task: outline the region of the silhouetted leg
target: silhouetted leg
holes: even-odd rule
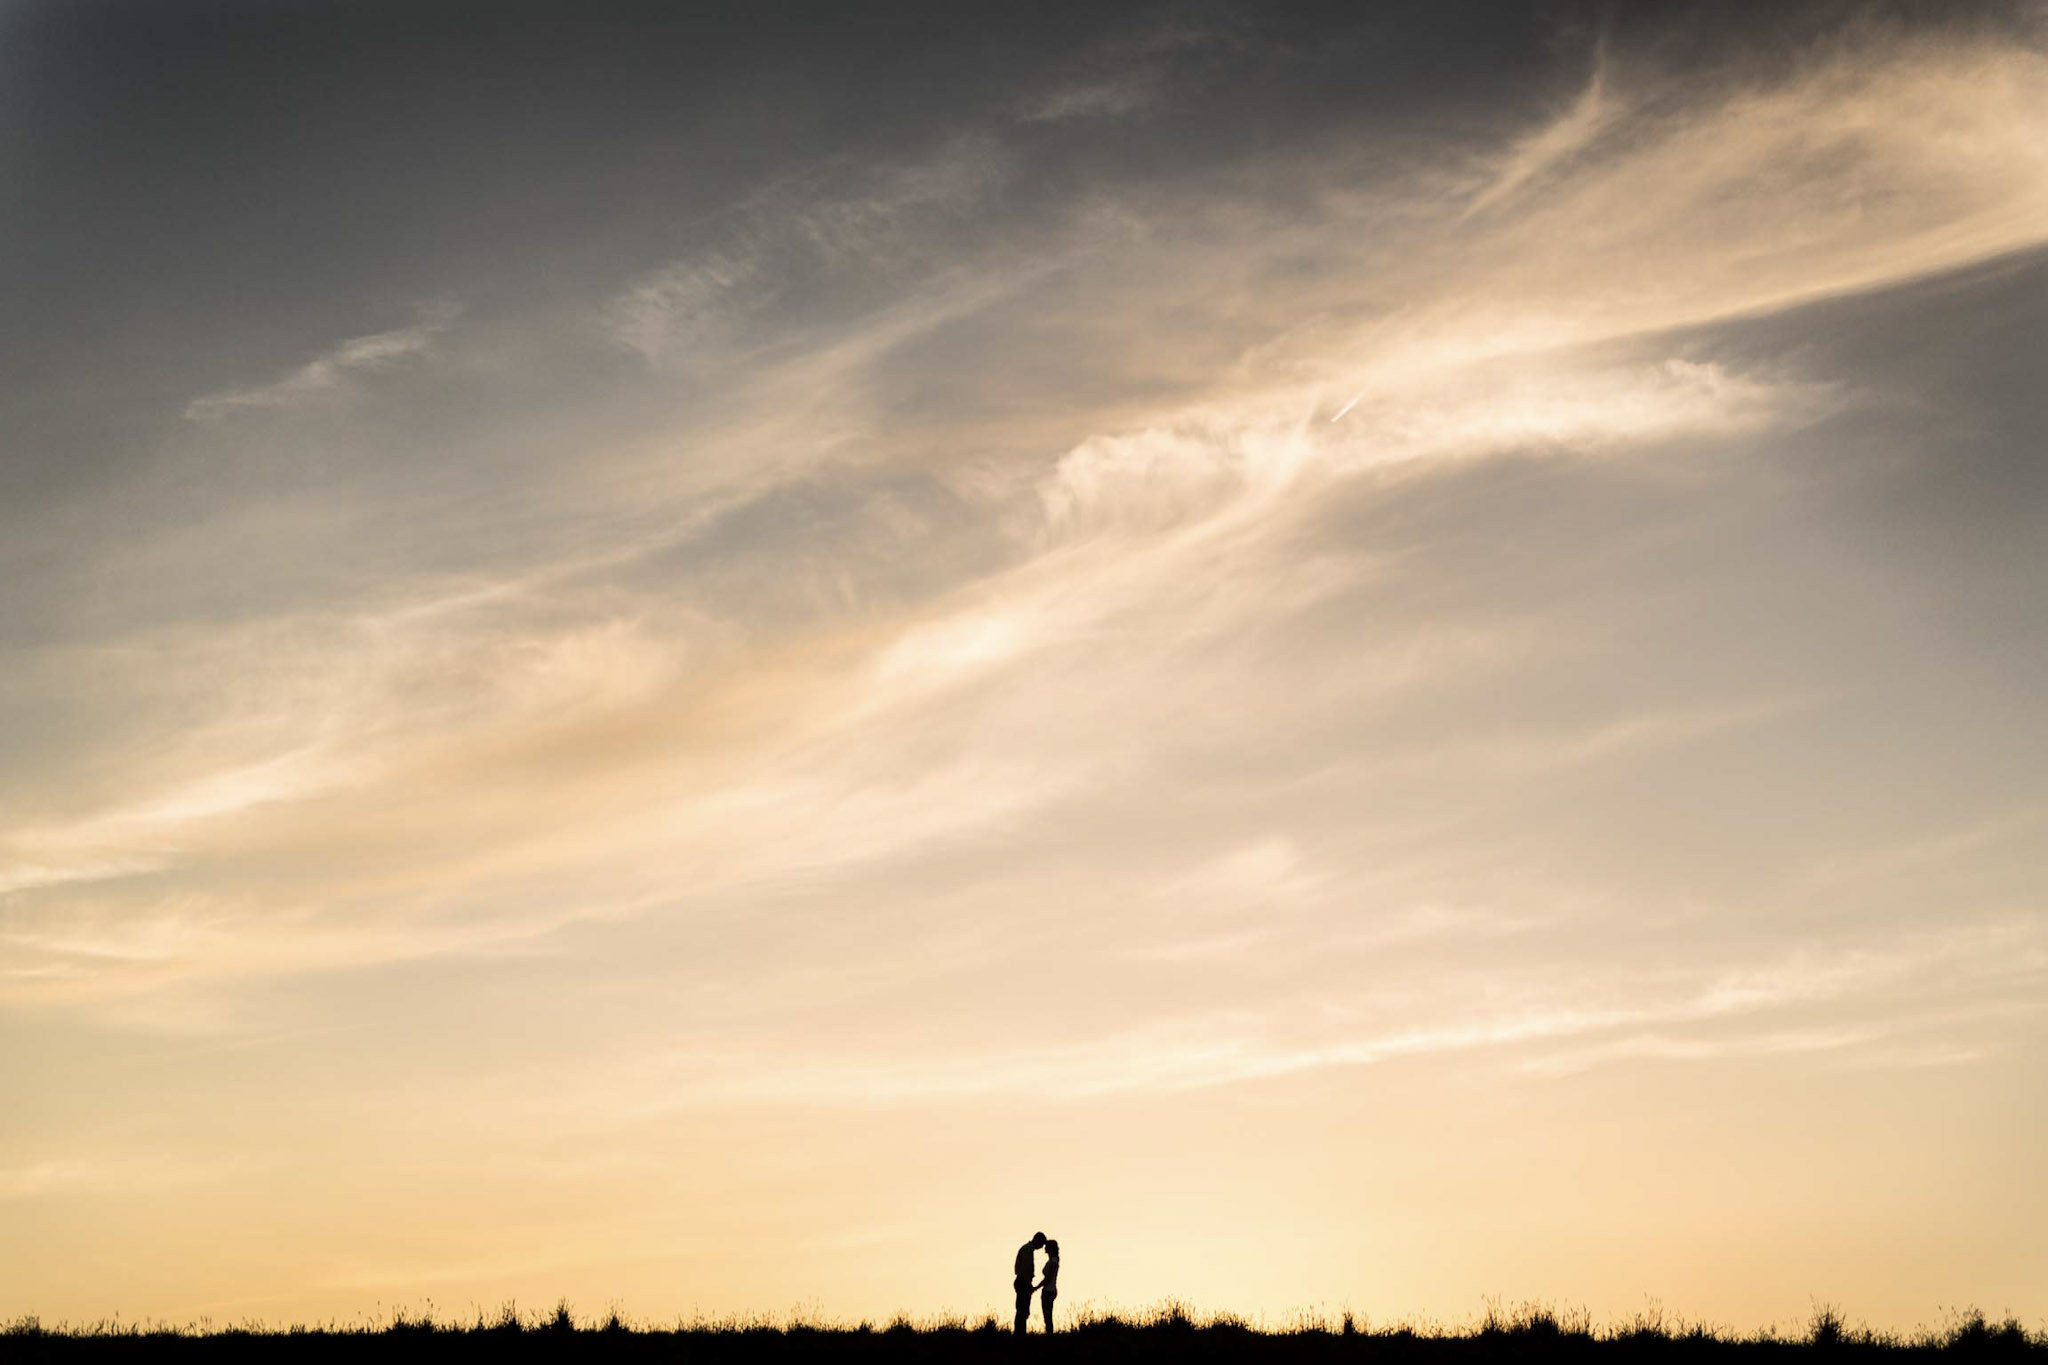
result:
[[[1047,1294],[1042,1297],[1042,1313],[1045,1332],[1050,1333],[1054,1330],[1054,1303],[1056,1296]]]
[[[1026,1333],[1027,1329],[1032,1297],[1029,1289],[1018,1291],[1016,1303],[1015,1333],[1021,1335]]]

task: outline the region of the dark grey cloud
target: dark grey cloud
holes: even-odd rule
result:
[[[987,234],[1104,187],[1183,179],[1273,153],[1345,141],[1357,157],[1409,161],[1517,117],[1579,76],[1597,35],[1683,63],[1730,62],[1722,47],[1798,49],[1832,27],[1873,21],[1867,6],[1750,6],[1738,22],[1585,6],[1037,5],[1028,7],[768,5],[716,11],[641,3],[143,3],[13,5],[1,54],[0,160],[7,178],[0,342],[11,453],[0,473],[13,506],[39,505],[151,461],[164,416],[207,394],[307,361],[338,341],[403,325],[422,304],[459,299],[479,324],[585,298],[719,236],[719,222],[762,189],[838,166],[919,160],[962,130],[1000,131],[1015,170],[959,230]],[[1032,121],[1019,112],[1058,98],[1107,100],[1115,116]],[[1899,21],[1959,23],[1956,11],[1893,5]]]
[[[337,464],[373,487],[384,462],[448,463],[395,453],[477,440],[478,423],[517,426],[545,386],[632,409],[603,355],[532,338],[676,257],[769,245],[776,283],[753,335],[870,306],[933,262],[993,249],[1094,189],[1189,173],[1314,135],[1363,110],[1422,110],[1510,78],[1547,19],[1479,22],[1480,6],[1347,18],[1310,7],[1242,13],[1219,7],[891,6],[885,15],[829,5],[769,5],[710,12],[668,5],[205,3],[172,6],[99,1],[9,8],[0,113],[6,256],[0,263],[0,408],[8,435],[0,516],[36,523],[10,540],[17,574],[122,534],[103,525],[108,502],[130,504],[130,538],[153,516],[206,518],[213,492],[315,489],[330,498]],[[320,455],[319,412],[290,433],[226,433],[197,470],[181,454],[173,419],[197,402],[286,382],[349,340],[408,328],[425,307],[461,303],[468,345],[517,353],[515,380],[447,368],[348,410],[351,449]],[[964,133],[999,138],[1009,173],[974,202],[918,222],[893,270],[796,250],[810,200],[836,201],[843,218],[812,225],[855,235],[904,225],[843,220],[871,192],[869,167],[927,161]],[[1020,124],[1028,101],[1077,84],[1119,80],[1135,68],[1144,97],[1112,118]],[[43,603],[86,596],[74,577],[40,591]]]

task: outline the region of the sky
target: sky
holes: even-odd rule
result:
[[[675,1317],[1005,1313],[1013,1248],[1039,1228],[1063,1242],[1063,1303],[1459,1322],[1493,1298],[1758,1328],[1834,1303],[1851,1321],[1908,1328],[1970,1304],[2048,1326],[2048,458],[2048,10],[2038,4],[644,5],[615,0],[11,0],[0,19],[0,1316],[277,1322],[550,1305]]]

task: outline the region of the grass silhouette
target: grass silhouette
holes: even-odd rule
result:
[[[462,1323],[398,1309],[385,1321],[284,1327],[98,1323],[45,1327],[31,1317],[0,1327],[0,1361],[33,1365],[107,1361],[280,1361],[285,1363],[542,1360],[628,1362],[803,1360],[823,1362],[1007,1360],[1052,1351],[1067,1359],[1118,1361],[1271,1361],[1278,1365],[1331,1365],[1355,1361],[1397,1365],[1480,1365],[1484,1362],[1595,1358],[1610,1365],[1641,1361],[1742,1365],[1818,1360],[1832,1364],[2048,1360],[2048,1333],[2030,1334],[2012,1317],[1995,1322],[1974,1310],[1953,1313],[1945,1326],[1903,1335],[1850,1326],[1831,1305],[1817,1305],[1804,1333],[1739,1335],[1667,1319],[1654,1307],[1621,1324],[1596,1328],[1588,1314],[1526,1304],[1510,1310],[1492,1302],[1477,1324],[1371,1326],[1351,1315],[1302,1314],[1281,1327],[1258,1326],[1230,1313],[1204,1315],[1176,1300],[1134,1315],[1083,1309],[1055,1336],[1018,1339],[996,1317],[827,1323],[808,1316],[699,1320],[663,1326],[635,1323],[617,1310],[581,1323],[566,1300],[549,1312],[527,1315],[511,1303]]]

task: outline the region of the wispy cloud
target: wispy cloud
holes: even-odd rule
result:
[[[1186,676],[1207,679],[1224,714],[1295,677],[1233,659],[1229,645],[1358,592],[1369,561],[1312,539],[1317,508],[1390,476],[1523,456],[1626,460],[1667,442],[1783,438],[1859,402],[1850,386],[1770,360],[1703,354],[1670,332],[1797,297],[1814,281],[1889,281],[2028,238],[2034,181],[2008,157],[1929,161],[1945,128],[1996,144],[2043,90],[2033,53],[1909,48],[1819,65],[1782,88],[1698,100],[1609,148],[1591,130],[1611,116],[1605,74],[1588,87],[1566,138],[1534,133],[1511,195],[1458,229],[1466,201],[1435,199],[1430,182],[1378,184],[1372,203],[1337,193],[1278,238],[1206,227],[1167,239],[1150,220],[1180,213],[1178,201],[1129,208],[1139,227],[1103,237],[1069,225],[1030,267],[991,267],[954,233],[988,207],[1007,154],[985,136],[958,137],[927,162],[798,177],[739,210],[702,251],[629,282],[604,309],[617,341],[652,359],[708,348],[749,356],[708,424],[651,442],[650,478],[563,477],[559,505],[599,526],[656,524],[599,551],[572,536],[558,564],[525,565],[491,591],[393,583],[394,610],[311,612],[274,630],[166,640],[164,680],[215,694],[221,722],[159,752],[161,769],[95,816],[24,823],[5,848],[22,890],[229,859],[246,868],[325,867],[333,917],[356,915],[354,877],[379,886],[391,919],[360,927],[365,957],[533,932],[583,913],[506,891],[546,875],[574,879],[591,914],[662,903],[662,887],[803,881],[901,856],[1067,801],[1102,774],[1158,770],[1172,746],[1143,722]],[[951,449],[981,435],[936,428],[916,446],[892,429],[885,369],[897,352],[1000,312],[1067,320],[1099,297],[1117,353],[1142,356],[1183,278],[1210,279],[1248,359],[1188,374],[1197,397],[1104,403],[1099,427],[968,474]],[[896,556],[906,528],[877,526],[873,562],[834,561],[827,609],[794,635],[765,634],[744,603],[698,592],[702,578],[623,584],[779,487],[831,492],[859,461],[918,471],[1001,539],[971,573]],[[1653,752],[1776,714],[1783,691],[1647,708],[1588,726],[1532,726],[1441,750],[1439,771],[1547,772],[1594,755]],[[1509,636],[1384,618],[1355,648],[1348,704],[1424,692],[1501,653]],[[195,419],[296,402],[425,355],[454,317],[437,311],[410,327],[346,342],[279,382],[194,400]],[[322,914],[310,907],[273,928],[181,897],[163,912],[254,937],[246,966],[336,954],[338,926],[288,942]],[[853,295],[824,323],[774,311],[789,279],[834,279],[874,268],[942,282],[928,293]],[[1241,290],[1233,270],[1309,242],[1340,263],[1311,287]],[[1403,194],[1424,224],[1391,242],[1415,269],[1381,284],[1355,228]],[[1737,181],[1749,187],[1726,251],[1698,242],[1688,215]],[[511,775],[584,791],[576,815],[536,817]],[[865,586],[897,563],[920,575],[916,592],[885,606]],[[1904,120],[1872,120],[1888,80],[1918,93]],[[460,894],[504,907],[451,922],[426,908]],[[1009,380],[992,390],[1006,414],[1048,395]],[[399,793],[431,790],[440,816],[422,824]],[[1813,169],[1791,181],[1764,172],[1794,152]],[[1351,751],[1347,765],[1390,773],[1390,754]],[[229,970],[237,955],[208,949],[189,970]],[[998,377],[1015,367],[999,339],[981,364]],[[1770,243],[1796,243],[1799,262],[1757,259]],[[1838,207],[1863,197],[1896,222]],[[1072,681],[1057,697],[1033,686],[1045,676]]]
[[[697,258],[671,264],[638,279],[607,306],[608,322],[617,340],[654,362],[678,348],[702,342],[733,317],[759,306],[759,300],[745,300],[736,296],[760,274],[761,264],[756,256],[713,251]]]
[[[1873,1068],[1964,1064],[1987,1054],[2015,1020],[2039,1014],[2041,1005],[2010,990],[2040,981],[2048,924],[2036,917],[1898,934],[1839,947],[1809,947],[1744,961],[1669,962],[1616,971],[1591,962],[1534,964],[1493,975],[1441,970],[1420,999],[1332,1001],[1313,966],[1290,973],[1288,994],[1236,1006],[1154,1011],[1150,1017],[1037,1043],[996,1036],[980,1041],[921,1035],[881,1050],[868,1040],[818,1040],[797,1049],[732,1040],[576,1059],[575,1072],[528,1083],[551,1097],[573,1094],[569,1123],[635,1123],[663,1113],[758,1107],[884,1109],[1002,1100],[1061,1105],[1187,1094],[1353,1072],[1420,1060],[1484,1072],[1493,1084],[1550,1080],[1623,1063],[1680,1065],[1826,1055],[1831,1065]],[[1155,969],[1231,971],[1271,943],[1241,938],[1213,952],[1156,954]],[[477,1090],[435,1097],[432,1103],[463,1106],[485,1102]],[[893,998],[905,991],[903,976],[876,983]]]
[[[1551,122],[1520,138],[1497,160],[1485,185],[1472,197],[1466,209],[1466,215],[1482,212],[1510,198],[1523,188],[1564,166],[1570,159],[1588,148],[1628,112],[1626,107],[1608,87],[1605,47],[1596,52],[1592,75],[1573,102]]]
[[[962,133],[925,158],[892,165],[859,167],[829,163],[776,183],[701,225],[696,249],[631,281],[601,311],[611,337],[652,363],[686,361],[702,364],[727,353],[762,347],[762,314],[780,303],[800,325],[831,321],[834,307],[865,311],[883,301],[873,288],[846,287],[866,272],[880,272],[899,289],[930,273],[957,244],[948,240],[1001,184],[1005,173],[1002,147],[987,136]]]
[[[1035,90],[1020,103],[1016,117],[1024,123],[1046,123],[1127,117],[1154,110],[1185,90],[1175,90],[1188,81],[1203,58],[1240,51],[1256,42],[1247,25],[1230,23],[1225,15],[1213,15],[1204,20],[1182,13],[1140,31],[1103,42],[1072,63],[1070,69],[1046,88]]]
[[[83,1194],[94,1196],[122,1196],[202,1185],[224,1180],[248,1168],[248,1160],[231,1157],[178,1158],[165,1155],[122,1154],[99,1156],[73,1156],[0,1169],[0,1201]]]
[[[211,422],[243,412],[290,407],[344,391],[353,380],[420,359],[459,316],[459,308],[449,303],[421,309],[420,320],[406,327],[344,340],[280,379],[257,385],[232,387],[191,399],[183,413],[189,421]]]

